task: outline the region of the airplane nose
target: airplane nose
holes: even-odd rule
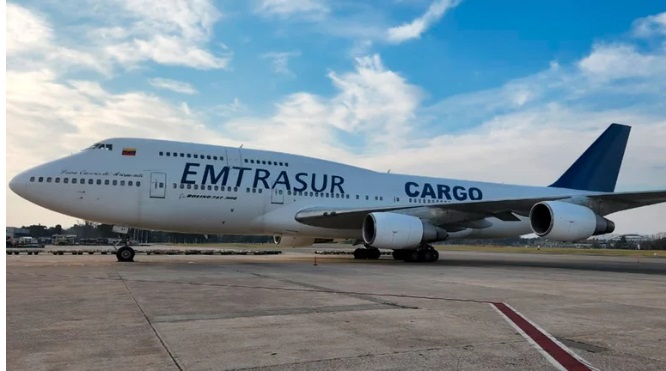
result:
[[[20,196],[24,197],[26,187],[27,179],[26,172],[24,172],[17,175],[11,179],[9,183],[9,187],[12,191]]]

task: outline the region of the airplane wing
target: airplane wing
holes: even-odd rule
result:
[[[656,191],[634,192],[622,192],[587,196],[592,200],[600,203],[600,208],[604,215],[624,210],[666,202],[666,190],[660,190]]]
[[[364,208],[349,208],[319,207],[300,210],[294,218],[301,223],[317,227],[341,229],[356,229],[361,228],[366,214],[373,212],[388,212],[392,211],[414,215],[426,220],[434,221],[436,226],[438,217],[445,215],[449,216],[458,214],[459,222],[472,221],[494,216],[501,220],[508,221],[519,221],[515,214],[527,216],[532,206],[538,202],[568,198],[568,196],[552,196],[550,197],[507,199],[492,201],[478,201],[412,206]]]
[[[488,226],[483,223],[483,218],[494,217],[504,221],[518,221],[518,216],[528,216],[533,205],[538,202],[560,200],[581,195],[549,196],[533,198],[522,198],[487,201],[455,202],[426,205],[393,207],[355,208],[317,207],[300,210],[294,218],[301,223],[317,227],[341,229],[356,229],[361,228],[366,214],[373,212],[396,212],[413,215],[428,221],[437,226],[449,225],[464,228],[483,228]],[[582,195],[592,201],[603,215],[623,210],[660,203],[666,201],[666,191],[649,191],[645,192],[630,192],[589,195]]]

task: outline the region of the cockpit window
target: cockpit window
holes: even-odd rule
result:
[[[87,149],[99,149],[112,151],[113,149],[113,145],[108,143],[97,143],[95,144],[94,144],[90,147]]]

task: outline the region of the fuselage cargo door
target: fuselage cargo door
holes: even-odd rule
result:
[[[165,198],[166,188],[166,173],[160,172],[150,172],[150,198]]]
[[[271,202],[273,204],[283,204],[284,202],[284,196],[285,186],[282,184],[277,184],[276,187],[272,189]]]

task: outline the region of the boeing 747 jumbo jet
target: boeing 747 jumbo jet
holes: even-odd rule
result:
[[[25,171],[12,179],[9,186],[18,195],[42,207],[85,220],[146,229],[191,233],[273,235],[280,245],[292,247],[310,246],[318,238],[355,240],[365,246],[354,250],[356,259],[379,259],[379,248],[393,250],[394,259],[417,262],[435,262],[440,254],[429,244],[455,238],[489,238],[515,236],[534,233],[540,237],[562,241],[574,241],[613,232],[615,223],[603,217],[612,213],[666,201],[666,190],[613,193],[630,131],[630,126],[612,124],[557,181],[547,187],[525,186],[381,173],[343,164],[284,153],[148,139],[118,138],[101,141],[78,153]],[[122,246],[115,252],[119,261],[132,261],[136,252],[129,246]]]

